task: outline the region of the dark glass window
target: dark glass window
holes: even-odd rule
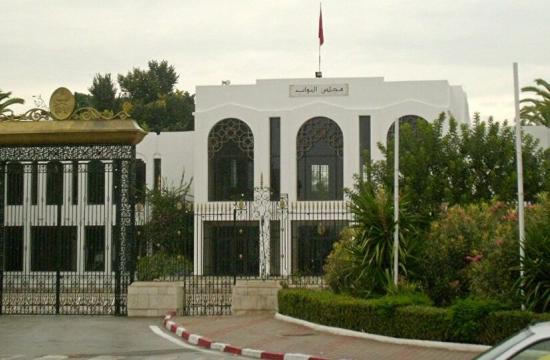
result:
[[[161,160],[160,158],[156,158],[155,160],[154,158],[154,189],[156,190],[160,190],[161,188],[162,179],[161,164]]]
[[[73,161],[72,166],[72,196],[71,194],[72,200],[72,204],[77,206],[78,202],[79,184],[79,166],[78,161]]]
[[[46,201],[47,205],[59,205],[63,204],[63,189],[64,181],[63,166],[59,161],[48,162],[46,169]]]
[[[4,228],[5,231],[4,236],[4,271],[23,271],[23,227],[18,226],[16,227],[9,226]]]
[[[318,117],[308,120],[300,129],[297,136],[297,163],[298,177],[297,181],[298,193],[298,200],[343,200],[343,136],[341,130],[335,122],[327,118],[322,117]]]
[[[24,189],[24,167],[22,164],[14,162],[16,163],[9,163],[7,166],[7,205],[23,205]]]
[[[38,203],[38,163],[34,161],[31,165],[31,204],[33,205],[37,205]]]
[[[360,149],[360,153],[361,175],[362,177],[365,171],[364,166],[370,162],[371,158],[371,121],[370,116],[359,116],[359,127]],[[369,156],[366,159],[365,156]]]
[[[88,176],[87,187],[87,194],[88,204],[103,204],[105,201],[105,164],[99,160],[92,160],[88,165],[87,178]]]
[[[67,226],[58,227],[54,226],[45,226],[41,227],[31,227],[31,271],[55,271],[59,268],[60,271],[76,271],[77,257],[77,227]]]
[[[254,141],[252,133],[249,127],[243,121],[236,119],[226,119],[219,122],[212,128],[208,139],[209,173],[208,179],[209,183],[209,201],[228,201],[242,199],[251,200],[253,196],[254,178]]]
[[[136,189],[135,193],[136,199],[136,203],[145,204],[146,194],[146,164],[143,160],[139,159],[135,163],[135,170],[136,174],[135,179],[135,185]]]
[[[337,220],[327,221],[293,221],[292,226],[292,271],[294,274],[311,275],[319,275],[323,274],[323,267],[326,259],[333,247],[333,243],[338,240],[340,232],[347,225],[347,221]]]
[[[105,226],[87,226],[85,229],[85,246],[84,250],[85,266],[85,271],[105,271]]]
[[[274,117],[270,119],[270,174],[271,196],[271,200],[274,201],[279,200],[280,196],[280,117]]]

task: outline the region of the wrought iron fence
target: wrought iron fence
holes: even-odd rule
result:
[[[133,178],[131,169],[136,150],[133,146],[82,146],[16,147],[0,147],[2,158],[10,161],[0,161],[0,314],[125,314],[127,287],[133,281],[134,265],[133,227],[134,217],[131,195]]]

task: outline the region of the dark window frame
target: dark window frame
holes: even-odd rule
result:
[[[238,119],[230,118],[219,121],[211,130],[208,137],[208,197],[209,201],[225,201],[252,200],[254,189],[254,137],[250,128],[246,123]],[[231,186],[232,164],[236,164],[237,170],[237,186]]]
[[[331,119],[324,117],[315,117],[305,122],[300,128],[297,135],[297,143],[296,147],[297,157],[297,192],[299,201],[343,200],[343,151],[344,141],[342,131],[336,122]],[[312,191],[312,170],[314,165],[328,165],[329,168],[328,172],[329,176],[328,191],[326,192]]]

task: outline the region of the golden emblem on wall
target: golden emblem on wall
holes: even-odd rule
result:
[[[60,87],[53,92],[51,96],[49,105],[51,114],[55,119],[60,120],[65,120],[69,118],[73,112],[75,108],[76,103],[75,98],[71,91],[64,87]]]

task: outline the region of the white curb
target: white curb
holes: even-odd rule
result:
[[[200,337],[202,336],[195,334],[190,334],[188,341],[190,343],[194,345],[197,345]]]
[[[284,356],[284,360],[308,360],[310,359],[310,355],[301,354],[297,353],[286,353]]]
[[[224,343],[223,343],[216,342],[212,343],[210,348],[213,350],[217,350],[218,351],[223,352],[226,346],[226,344]]]
[[[175,333],[177,337],[181,337],[183,332],[187,330],[184,327],[180,326],[178,326]]]
[[[263,351],[262,350],[258,350],[245,348],[243,349],[241,354],[244,356],[261,359]]]
[[[480,352],[489,349],[491,346],[445,342],[397,338],[386,336],[373,334],[327,326],[318,324],[276,313],[275,315],[275,319],[304,326],[312,329],[337,335],[361,338],[387,343],[424,347],[430,348],[443,349],[454,351]]]

